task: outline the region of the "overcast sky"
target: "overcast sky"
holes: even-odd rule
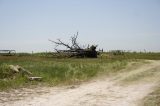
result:
[[[0,49],[14,49],[19,52],[28,52],[35,51],[33,52],[48,51],[53,51],[54,46],[48,39],[56,40],[58,38],[65,41],[65,42],[69,42],[71,36],[78,31],[79,32],[78,41],[81,45],[94,44],[98,44],[100,49],[101,47],[105,50],[112,50],[116,49],[138,51],[143,51],[144,49],[148,51],[160,51],[160,0],[0,0]]]

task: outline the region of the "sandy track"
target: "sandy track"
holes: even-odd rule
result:
[[[140,68],[132,70],[128,72],[124,72],[113,77],[109,78],[102,78],[94,80],[91,81],[80,85],[76,85],[69,87],[65,87],[45,88],[39,88],[31,90],[27,89],[21,91],[23,92],[21,93],[17,92],[17,95],[23,93],[27,95],[26,97],[17,98],[16,93],[5,93],[9,95],[10,95],[10,100],[8,95],[8,99],[6,98],[4,93],[0,93],[0,95],[4,94],[4,95],[0,97],[1,102],[0,106],[135,106],[139,104],[141,100],[142,99],[151,92],[152,92],[153,88],[157,85],[156,81],[152,81],[148,82],[140,81],[137,83],[135,83],[125,86],[120,85],[119,82],[127,77],[131,76],[137,73],[145,71],[149,71],[155,68],[160,66],[160,61],[150,61],[151,63],[146,65],[142,65]],[[15,94],[12,97],[11,95]],[[20,99],[21,100],[16,100],[16,99]]]

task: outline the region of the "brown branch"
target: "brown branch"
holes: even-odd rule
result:
[[[56,44],[55,49],[54,47],[55,51],[59,52],[58,51],[60,50],[56,49],[58,46],[64,46],[69,49],[71,50],[75,50],[74,51],[82,49],[77,42],[78,32],[77,32],[76,36],[74,33],[74,36],[71,36],[71,43],[72,43],[70,47],[70,45],[63,42],[59,39],[56,40],[58,41],[54,41],[49,39],[49,41],[50,41],[55,44]]]
[[[59,41],[57,42],[56,42],[52,40],[49,39],[49,41],[50,41],[56,44],[57,46],[62,45],[72,50],[73,48],[69,46],[70,45],[63,43],[60,39],[56,39]]]

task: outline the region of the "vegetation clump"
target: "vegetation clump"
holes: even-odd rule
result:
[[[1,64],[0,67],[0,79],[10,78],[14,78],[13,77],[15,73],[10,69],[9,65],[5,64]]]

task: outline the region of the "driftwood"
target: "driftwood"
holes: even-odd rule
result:
[[[19,68],[21,67],[17,65],[16,66],[12,65],[9,65],[10,70],[11,70],[16,73],[19,73],[20,72]]]
[[[13,72],[17,73],[21,72],[28,75],[32,75],[33,74],[29,71],[18,65],[13,66],[15,65],[9,65],[9,67]]]
[[[34,75],[29,71],[27,70],[22,67],[19,69],[25,74],[30,75]]]
[[[41,81],[42,79],[42,77],[28,77],[29,80],[34,81],[32,80]]]
[[[36,80],[37,81],[41,81],[42,79],[42,77],[33,77],[33,74],[29,71],[18,65],[9,65],[10,70],[11,70],[15,73],[22,73],[22,74],[27,76],[27,78],[31,81]]]

